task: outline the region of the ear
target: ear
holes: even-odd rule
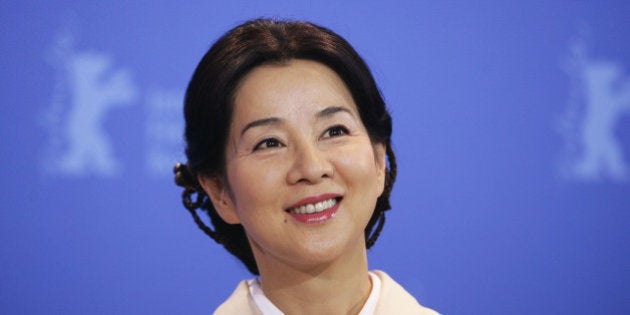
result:
[[[198,175],[198,181],[210,199],[220,217],[229,224],[238,224],[240,221],[229,192],[228,192],[226,183],[220,179],[203,175]]]
[[[373,145],[374,148],[375,160],[377,171],[377,180],[379,195],[383,192],[385,184],[386,164],[386,149],[384,144],[381,143],[377,143]]]

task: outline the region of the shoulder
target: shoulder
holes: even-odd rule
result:
[[[383,271],[376,270],[372,272],[378,276],[381,281],[381,291],[379,300],[376,307],[376,314],[401,314],[434,315],[440,314],[435,311],[419,304],[417,300],[410,294],[399,284]]]
[[[253,314],[261,314],[254,302],[250,296],[248,286],[246,281],[241,281],[236,288],[229,298],[216,309],[213,314],[216,315],[241,314],[246,315]]]

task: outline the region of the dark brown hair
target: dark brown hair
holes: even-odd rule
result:
[[[337,73],[350,91],[371,141],[385,145],[388,163],[384,190],[377,200],[373,214],[365,229],[366,248],[370,248],[378,237],[385,221],[384,212],[390,209],[389,198],[396,175],[396,161],[391,145],[392,121],[378,88],[367,65],[347,41],[330,30],[308,22],[285,21],[259,19],[246,22],[229,31],[214,44],[201,60],[193,75],[186,92],[184,108],[187,164],[177,164],[174,171],[176,183],[185,188],[182,196],[184,205],[190,212],[199,228],[243,262],[251,273],[258,274],[258,269],[243,227],[239,224],[229,224],[222,220],[197,180],[198,174],[218,178],[225,178],[225,150],[231,121],[235,89],[242,78],[257,66],[273,63],[285,63],[294,59],[304,59],[322,63]],[[207,212],[213,229],[205,224],[198,215],[197,210]]]

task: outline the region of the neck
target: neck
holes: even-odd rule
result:
[[[297,268],[276,261],[272,266],[260,266],[261,284],[263,291],[269,300],[286,314],[358,314],[368,297],[371,289],[371,283],[369,278],[365,246],[361,244],[359,250],[349,251],[341,257],[327,264]]]

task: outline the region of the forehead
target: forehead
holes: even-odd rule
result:
[[[234,105],[234,115],[239,116],[255,116],[275,115],[294,111],[307,112],[311,110],[316,110],[329,106],[348,106],[355,114],[357,110],[350,92],[340,77],[330,68],[318,62],[298,59],[281,64],[268,64],[256,67],[242,79],[235,92]]]

